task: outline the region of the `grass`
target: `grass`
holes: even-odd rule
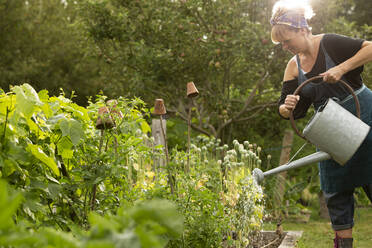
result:
[[[296,223],[292,221],[283,221],[282,225],[284,231],[293,230],[297,231],[300,230],[304,231],[302,236],[297,245],[298,248],[333,248],[333,243],[334,233],[331,227],[331,223],[329,221],[321,219],[314,212],[307,223]],[[355,211],[354,222],[355,224],[353,229],[354,247],[359,248],[372,248],[372,208],[371,207],[367,208],[356,208]],[[265,223],[264,226],[264,230],[275,230],[276,223]]]

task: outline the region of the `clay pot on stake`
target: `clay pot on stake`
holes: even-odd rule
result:
[[[106,129],[110,129],[116,126],[115,119],[114,121],[113,114],[121,118],[123,117],[123,115],[119,109],[117,107],[118,102],[115,100],[109,100],[106,102],[106,106],[100,107],[98,110],[98,117],[96,123],[96,128],[101,130],[101,134],[99,146],[99,151],[98,153],[100,156],[102,149],[104,137],[104,132]],[[92,189],[91,210],[94,210],[95,207],[96,195],[97,184],[94,184]],[[114,137],[115,139],[115,152],[117,155],[117,146],[118,146],[116,137]],[[107,150],[107,143],[106,146],[105,150]]]
[[[166,114],[166,110],[163,99],[156,99],[155,101],[154,110],[153,114],[158,115],[160,118],[160,123],[162,134],[164,141],[164,149],[166,157],[166,165],[168,173],[168,179],[171,190],[171,193],[174,194],[174,185],[173,180],[169,167],[169,158],[167,145],[167,141],[163,125],[163,120],[162,116]]]
[[[187,85],[187,96],[189,100],[188,122],[188,135],[187,158],[187,165],[185,169],[186,172],[188,173],[190,169],[190,142],[191,124],[191,117],[193,102],[193,98],[199,95],[199,91],[197,89],[194,84],[194,82],[188,82]]]
[[[109,108],[107,106],[103,106],[98,109],[98,117],[96,123],[96,128],[102,130],[106,129],[110,129],[114,127],[114,122],[111,116]]]
[[[99,150],[98,154],[100,154],[102,149],[104,137],[104,130],[107,129],[111,129],[114,125],[114,123],[111,117],[109,109],[107,106],[103,106],[98,109],[98,117],[96,123],[96,128],[102,131],[100,133],[101,135],[99,145]],[[95,206],[97,185],[95,183],[92,188],[92,195],[90,201],[91,206],[91,210],[94,210]]]

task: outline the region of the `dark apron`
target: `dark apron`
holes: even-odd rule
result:
[[[320,181],[321,189],[325,192],[329,193],[336,192],[340,192],[362,186],[372,183],[372,128],[366,138],[352,158],[343,166],[342,166],[332,159],[319,162]],[[332,84],[323,82],[319,84],[310,83],[303,88],[302,92],[304,95],[311,94],[317,96],[313,100],[313,104],[316,110],[329,98],[323,94],[315,94],[326,87],[327,90],[339,104],[350,112],[355,114],[355,103],[353,98],[340,83]],[[355,91],[360,102],[361,114],[361,119],[370,126],[372,126],[372,91],[364,85],[361,88]],[[324,54],[326,65],[326,70],[328,70],[336,65],[325,50],[321,41],[320,46]],[[299,73],[298,82],[300,84],[307,80],[307,79],[300,67],[299,57],[296,55],[298,69]],[[347,81],[343,76],[342,80]],[[337,99],[342,99],[341,101]]]

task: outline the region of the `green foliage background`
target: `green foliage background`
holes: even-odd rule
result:
[[[39,225],[52,220],[60,225],[61,230],[67,230],[66,217],[86,226],[87,213],[82,201],[77,201],[79,207],[70,209],[70,204],[85,193],[77,191],[78,183],[46,183],[70,170],[76,172],[77,178],[87,180],[86,190],[91,190],[92,185],[104,182],[103,178],[96,176],[108,169],[113,176],[121,173],[117,169],[97,165],[97,161],[109,161],[108,154],[96,152],[99,146],[99,136],[93,138],[94,128],[91,119],[98,107],[111,98],[134,99],[128,102],[120,101],[124,110],[136,105],[133,119],[141,115],[142,129],[151,122],[151,117],[143,105],[152,106],[155,98],[164,98],[167,109],[169,147],[185,151],[187,134],[186,118],[190,107],[192,115],[192,137],[202,134],[221,139],[221,143],[232,144],[233,140],[246,141],[263,147],[261,154],[261,166],[264,171],[278,165],[283,131],[290,125],[277,115],[276,102],[280,94],[281,82],[286,62],[290,56],[271,43],[269,20],[274,0],[148,0],[144,1],[126,0],[26,0],[2,0],[0,4],[0,87],[6,92],[11,92],[11,85],[24,85],[12,88],[20,112],[8,120],[18,124],[16,132],[6,128],[5,117],[15,104],[0,105],[0,110],[4,117],[0,124],[4,131],[2,139],[3,145],[6,138],[13,137],[6,146],[1,147],[1,173],[11,185],[21,183],[26,189],[27,204],[23,208],[23,214]],[[369,0],[311,0],[316,14],[310,23],[314,33],[332,32],[372,40]],[[302,197],[304,190],[316,195],[319,191],[316,166],[312,166],[289,172],[286,197],[293,205],[310,203]],[[126,156],[136,149],[146,150],[135,137],[136,121],[123,123],[121,133]],[[36,192],[42,193],[45,203],[52,201],[58,202],[62,215],[45,219],[46,212],[50,211],[48,205],[40,206],[40,198]],[[192,102],[186,97],[186,84],[189,80],[194,81],[201,94]],[[76,170],[77,163],[71,163],[71,157],[87,161],[86,166],[92,166],[92,174]],[[101,213],[119,206],[118,201],[107,194],[106,209],[96,209]],[[372,86],[371,65],[366,65],[363,75],[366,85]],[[274,182],[268,180],[266,189],[269,196],[275,195]],[[296,137],[292,149],[292,154],[304,143]],[[34,115],[34,111],[42,109],[46,115],[42,118]],[[314,148],[310,146],[305,148],[301,155],[312,153]],[[124,162],[113,151],[114,164]],[[59,192],[64,192],[68,200],[59,199]],[[75,146],[81,146],[81,153],[72,152]],[[20,136],[22,141],[22,148],[16,143]],[[114,187],[108,191],[118,192],[122,190]],[[267,206],[275,208],[270,201],[268,196]],[[299,127],[303,126],[306,120],[298,121]],[[207,204],[208,196],[200,196]],[[43,101],[51,101],[47,108]],[[38,178],[41,172],[47,178]],[[25,166],[32,166],[26,170],[19,163]],[[39,92],[37,97],[31,88]],[[116,184],[121,180],[114,176]],[[49,157],[59,157],[58,161]],[[225,218],[219,224],[224,225]],[[82,145],[83,139],[87,145]]]

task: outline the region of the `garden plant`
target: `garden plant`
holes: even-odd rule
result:
[[[105,96],[99,95],[85,107],[79,106],[62,93],[58,96],[49,96],[46,90],[37,92],[28,84],[12,87],[9,92],[2,91],[0,97],[0,143],[1,187],[0,244],[4,247],[216,247],[247,247],[261,229],[264,207],[263,192],[251,176],[252,169],[261,165],[260,155],[261,147],[246,141],[241,144],[235,139],[232,148],[215,138],[197,135],[190,146],[190,168],[186,169],[189,154],[185,151],[174,148],[169,152],[169,163],[161,163],[165,155],[163,145],[155,145],[147,120],[151,116],[143,101],[137,98],[131,100],[123,98],[108,101]],[[174,192],[170,187],[170,177],[174,183]],[[98,110],[107,107],[106,113]],[[112,124],[106,126],[108,119]]]

